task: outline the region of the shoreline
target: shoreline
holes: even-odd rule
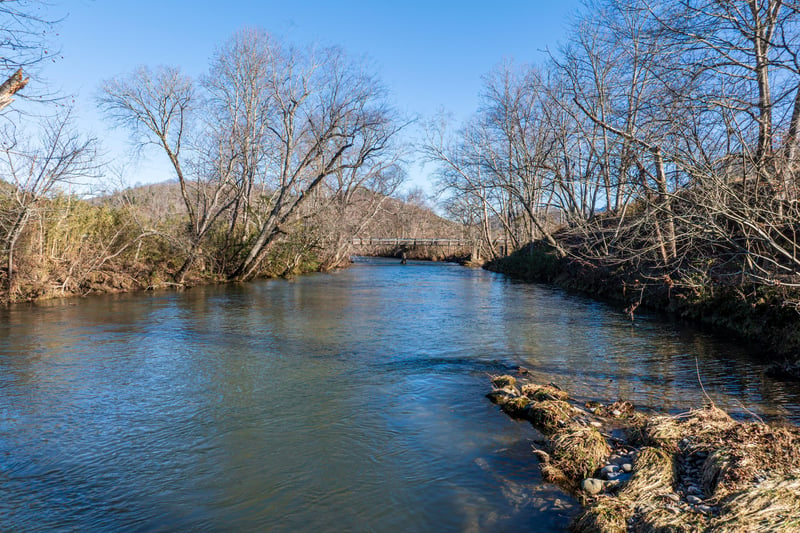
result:
[[[323,273],[348,268],[354,263],[350,261],[331,269],[305,269],[297,270],[288,275],[265,275],[246,281],[230,280],[223,277],[201,276],[190,277],[182,284],[167,282],[145,285],[132,276],[127,277],[133,281],[127,285],[122,285],[105,281],[95,283],[84,291],[54,291],[41,294],[34,297],[26,297],[5,302],[5,307],[13,305],[30,305],[57,300],[68,300],[81,299],[96,296],[130,294],[153,292],[180,292],[197,287],[246,283],[250,281],[256,281],[276,279],[287,279],[308,274]],[[482,264],[471,264],[468,259],[463,256],[457,255],[438,257],[418,255],[409,255],[408,259],[416,261],[427,261],[439,263],[447,262],[461,265],[470,268],[480,268]],[[366,255],[362,257],[380,257],[401,260],[395,255]]]
[[[667,276],[655,272],[648,275],[640,271],[618,268],[614,270],[573,258],[558,258],[545,243],[537,242],[510,255],[487,263],[484,268],[522,281],[549,284],[603,301],[625,306],[624,312],[634,320],[637,310],[644,309],[660,312],[693,325],[709,328],[716,333],[731,334],[764,350],[765,359],[795,363],[800,361],[800,316],[797,309],[787,304],[789,292],[793,296],[796,289],[779,286],[750,286],[747,293],[738,285],[679,286]]]
[[[760,420],[736,421],[712,404],[677,415],[645,414],[624,400],[605,405],[596,402],[578,403],[556,384],[541,385],[526,380],[524,376],[501,375],[492,378],[492,391],[486,396],[511,418],[529,421],[545,437],[541,446],[533,448],[545,481],[556,484],[576,495],[584,509],[571,523],[570,530],[578,533],[642,531],[796,531],[800,526],[800,458],[794,452],[800,445],[800,429],[794,426],[767,424]]]

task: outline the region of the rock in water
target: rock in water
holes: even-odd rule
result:
[[[607,465],[601,469],[601,476],[609,480],[611,475],[616,473],[619,471],[619,467],[616,465]]]
[[[593,478],[585,478],[581,484],[581,488],[586,492],[591,495],[595,495],[600,493],[603,489],[603,483],[601,480]]]

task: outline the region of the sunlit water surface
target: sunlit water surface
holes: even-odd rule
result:
[[[641,406],[677,412],[704,402],[697,374],[714,403],[731,411],[800,421],[799,387],[766,378],[756,351],[641,314],[633,325],[615,308],[545,287],[515,283],[495,274],[451,265],[369,260],[337,273],[241,285],[197,288],[185,292],[110,296],[13,307],[0,315],[0,530],[162,531],[563,531],[577,509],[574,500],[542,480],[530,451],[536,433],[528,424],[510,421],[485,399],[489,375],[525,365],[536,380],[557,382],[580,399],[628,399]]]

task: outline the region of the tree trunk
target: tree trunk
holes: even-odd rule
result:
[[[7,264],[6,262],[7,284],[7,293],[6,297],[9,302],[11,300],[14,287],[14,256],[16,244],[25,227],[30,216],[30,209],[24,206],[18,215],[7,237],[6,242]]]
[[[27,85],[30,80],[29,78],[23,78],[22,68],[20,68],[0,86],[0,110],[2,110],[13,102],[13,95]]]
[[[656,178],[658,197],[658,209],[662,211],[666,216],[666,228],[665,245],[669,258],[674,260],[677,256],[675,228],[673,215],[668,196],[668,192],[666,176],[664,169],[663,157],[660,148],[656,146],[652,149],[656,172]],[[660,213],[656,213],[657,218]]]

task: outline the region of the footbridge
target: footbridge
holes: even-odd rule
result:
[[[369,238],[353,237],[352,244],[357,247],[418,247],[429,246],[444,247],[469,247],[475,244],[474,240],[445,238]]]
[[[352,245],[359,253],[396,256],[401,256],[405,258],[407,253],[416,258],[439,258],[456,255],[469,256],[475,252],[475,240],[451,238],[421,238],[397,237],[393,238],[355,237],[352,241]]]
[[[351,243],[356,250],[360,250],[366,253],[375,252],[389,252],[393,254],[407,251],[425,249],[429,250],[436,249],[447,254],[460,254],[466,252],[473,255],[477,255],[479,248],[479,242],[474,239],[426,237],[396,237],[392,238],[380,237],[353,237]],[[498,239],[494,244],[501,255],[505,255],[508,248],[507,242]]]

